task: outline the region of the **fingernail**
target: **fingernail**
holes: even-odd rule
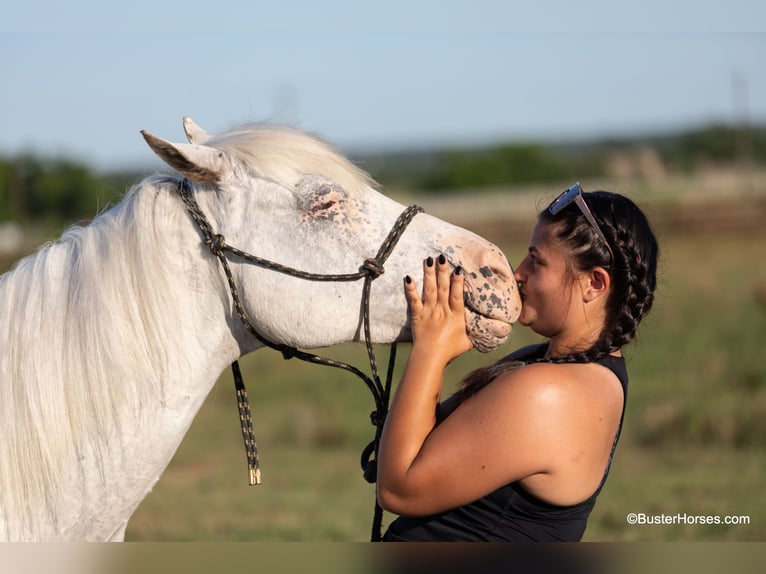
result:
[[[443,265],[446,263],[446,259],[444,255],[442,254],[440,254],[438,260],[439,264]]]
[[[429,267],[432,267],[434,263],[434,262],[433,258],[429,256],[426,261],[426,265]]]
[[[463,271],[461,266],[457,266],[459,267],[456,267],[455,272],[454,270],[455,275],[462,275]]]
[[[407,284],[411,284],[412,282],[412,278],[408,275],[406,276],[405,277],[405,281]]]

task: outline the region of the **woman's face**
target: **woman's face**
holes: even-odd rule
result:
[[[551,229],[549,225],[539,222],[534,228],[527,256],[523,260],[516,269],[515,278],[519,284],[522,303],[522,309],[519,321],[522,325],[527,326],[540,335],[550,338],[563,333],[567,328],[567,320],[573,300],[574,284],[571,274],[567,270],[567,262],[562,247],[551,240]]]

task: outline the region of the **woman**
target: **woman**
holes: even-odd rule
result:
[[[490,366],[468,374],[459,391],[439,405],[445,365],[471,348],[464,321],[462,269],[451,271],[444,257],[425,261],[422,292],[410,277],[405,277],[405,291],[412,317],[413,346],[383,430],[378,458],[378,500],[384,509],[400,515],[390,526],[383,540],[581,540],[590,511],[605,481],[621,429],[627,388],[627,375],[621,348],[634,338],[639,323],[653,305],[658,246],[646,217],[631,200],[611,192],[583,193],[578,182],[559,196],[538,218],[526,256],[515,272],[523,303],[520,322],[548,340],[520,350]]]

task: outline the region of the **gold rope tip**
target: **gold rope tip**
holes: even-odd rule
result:
[[[249,469],[249,485],[252,486],[261,485],[261,478],[260,469],[256,468],[254,469]]]

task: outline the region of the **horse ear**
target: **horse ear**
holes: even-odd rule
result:
[[[175,144],[162,139],[142,129],[141,133],[150,148],[168,165],[183,175],[194,181],[202,183],[213,183],[219,181],[227,173],[227,156],[223,151],[202,145],[192,144]]]
[[[193,144],[203,144],[210,140],[213,137],[200,127],[189,117],[183,117],[183,125],[186,136],[189,142]]]

